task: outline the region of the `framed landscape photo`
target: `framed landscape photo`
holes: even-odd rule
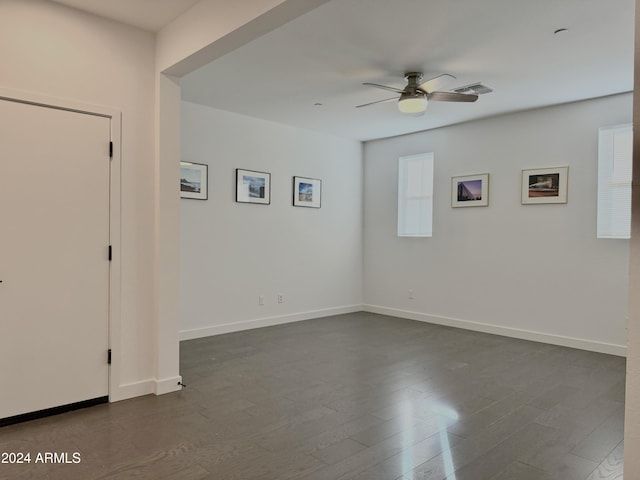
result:
[[[488,206],[489,202],[489,173],[475,175],[459,176],[452,177],[452,207],[467,207]]]
[[[205,164],[199,164],[180,161],[180,197],[183,198],[207,200],[208,196],[208,166]]]
[[[293,178],[293,206],[317,208],[321,208],[321,194],[322,180],[295,176]]]
[[[236,202],[245,203],[266,204],[270,204],[270,173],[261,172],[241,169],[236,169]]]
[[[544,204],[567,203],[568,199],[568,166],[563,166],[559,167],[555,167],[535,169],[524,169],[522,172],[522,204]]]

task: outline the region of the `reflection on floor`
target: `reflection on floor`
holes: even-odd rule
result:
[[[149,396],[75,412],[0,429],[0,452],[45,452],[79,452],[82,462],[63,464],[0,464],[0,479],[62,479],[295,480],[572,480],[621,479],[625,365],[623,358],[466,331],[367,313],[357,313],[183,342],[181,350],[184,391],[159,397]]]

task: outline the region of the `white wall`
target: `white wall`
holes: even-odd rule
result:
[[[362,156],[361,143],[182,102],[182,160],[209,164],[209,197],[208,201],[181,199],[181,296],[182,338],[190,338],[360,309],[362,302]],[[271,204],[267,206],[235,202],[235,168],[271,172]],[[292,179],[294,175],[322,179],[322,207],[318,209],[292,207]],[[276,293],[283,293],[286,301],[281,305],[276,302]],[[259,295],[265,295],[265,306],[258,306]]]
[[[111,370],[120,388],[111,392],[113,399],[149,392],[149,382],[154,374],[152,336],[148,333],[153,331],[152,279],[153,210],[154,100],[154,38],[152,34],[70,9],[48,1],[30,0],[4,0],[0,5],[0,87],[30,92],[45,96],[71,99],[76,102],[109,106],[122,112],[121,223],[121,252],[115,252],[121,264],[121,331],[117,343],[117,361]]]
[[[507,115],[365,144],[364,298],[367,309],[424,320],[609,352],[624,355],[626,342],[625,319],[627,308],[628,240],[596,240],[597,139],[599,126],[631,122],[632,94],[626,94],[595,100]],[[434,238],[398,238],[396,234],[397,160],[399,156],[435,151]],[[520,205],[521,169],[569,164],[569,199],[566,205]],[[451,176],[490,172],[490,207],[450,208]],[[415,300],[408,300],[408,289],[414,289]]]
[[[639,95],[634,95],[633,106],[633,121],[636,134],[634,137],[632,199],[632,223],[630,249],[629,310],[628,346],[626,386],[624,441],[625,448],[624,465],[624,478],[640,478],[640,457],[636,454],[640,449],[640,294],[640,228],[640,135],[637,134],[640,123],[640,99]],[[634,92],[640,91],[640,0],[636,0],[635,25]]]

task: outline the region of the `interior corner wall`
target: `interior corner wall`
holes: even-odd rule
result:
[[[629,241],[625,240],[596,239],[596,216],[598,127],[632,122],[632,97],[631,93],[500,116],[365,144],[364,176],[364,303],[367,310],[482,331],[617,354],[625,354],[628,280]],[[433,238],[397,238],[397,157],[423,152],[435,152],[434,219]],[[521,169],[569,165],[568,204],[521,205]],[[490,203],[488,207],[451,208],[451,176],[490,173]],[[414,299],[409,299],[408,290],[413,290]]]
[[[227,112],[182,101],[181,136],[182,160],[208,165],[208,200],[181,199],[181,338],[186,339],[359,310],[362,303],[362,143]],[[239,203],[235,201],[235,168],[271,173],[271,205]],[[322,179],[322,203],[319,209],[292,206],[292,176]],[[277,294],[284,295],[284,303],[277,303]],[[259,296],[264,296],[264,305],[259,305]]]
[[[151,392],[154,373],[153,318],[153,279],[154,207],[153,177],[154,161],[154,130],[155,38],[153,34],[47,1],[37,0],[3,0],[0,4],[0,86],[49,97],[66,98],[76,102],[109,107],[122,113],[121,176],[121,252],[114,252],[121,262],[121,329],[117,353],[117,371],[112,371],[120,388],[110,392],[113,400]]]

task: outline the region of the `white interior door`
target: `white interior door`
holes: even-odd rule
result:
[[[109,272],[108,249],[109,242],[110,118],[4,100],[0,100],[0,281],[0,415],[0,419],[108,396],[108,366]]]

